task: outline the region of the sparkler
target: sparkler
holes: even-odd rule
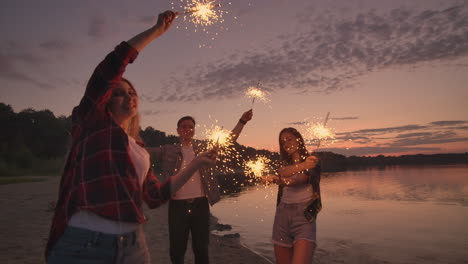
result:
[[[256,177],[262,177],[265,172],[267,172],[267,167],[271,160],[264,156],[259,156],[254,160],[250,160],[244,163],[244,171],[246,175],[248,175],[252,174]]]
[[[318,140],[317,141],[317,146],[315,150],[315,152],[317,152],[322,142],[327,140],[333,142],[334,142],[336,138],[335,134],[331,129],[326,126],[329,119],[329,115],[330,113],[328,112],[323,123],[324,124],[314,123],[309,123],[308,128],[307,126],[306,132],[307,138],[314,139]]]
[[[218,8],[222,5],[219,3],[215,3],[219,0],[179,0],[183,3],[179,6],[185,10],[181,13],[184,15],[184,21],[188,21],[192,23],[196,28],[199,26],[204,27],[212,25],[216,23],[220,23],[224,22],[223,15],[225,12]],[[203,31],[207,32],[206,31],[203,27]],[[197,30],[195,29],[195,33]]]
[[[205,134],[206,134],[206,138],[208,141],[207,148],[210,149],[216,148],[218,150],[218,154],[220,155],[224,155],[225,156],[230,154],[230,146],[233,145],[232,137],[231,133],[232,132],[227,130],[222,127],[215,125],[210,129],[206,129]]]
[[[247,92],[246,90],[245,96],[249,98],[252,98],[252,103],[251,108],[253,108],[254,103],[256,99],[257,98],[262,101],[264,102],[268,102],[269,100],[267,96],[268,95],[267,92],[264,91],[259,88],[260,84],[260,82],[258,82],[257,86],[252,86],[248,87]]]
[[[223,26],[224,18],[229,12],[222,7],[221,0],[180,0],[172,2],[172,9],[184,9],[180,12],[183,16],[184,26],[181,26],[187,30],[192,29],[196,32],[200,31],[204,33],[205,39],[197,45],[200,48],[206,47],[211,49],[211,45],[209,42],[213,41],[218,37],[220,32],[229,30],[226,26]],[[231,5],[231,2],[227,2],[227,5]],[[234,19],[238,19],[235,16]],[[175,27],[179,29],[179,26]]]
[[[327,114],[324,121],[323,126],[318,128],[319,136],[317,147],[315,151],[317,151],[319,148],[321,143],[321,139],[323,138],[327,138],[327,137],[331,136],[330,131],[326,128],[326,124],[327,124],[330,112],[327,112]]]
[[[223,127],[220,127],[216,125],[211,129],[207,129],[206,134],[207,138],[212,145],[218,147],[225,147],[231,144],[232,144],[231,135],[230,131],[223,129]]]
[[[195,7],[199,9],[188,10],[190,11],[185,11],[183,14],[185,15],[197,12],[200,12],[199,16],[209,17],[208,16],[207,14],[209,14],[213,13],[212,9],[216,7],[220,7],[221,6],[220,4],[212,5],[211,6],[208,4],[197,4]]]

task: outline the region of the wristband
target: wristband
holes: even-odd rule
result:
[[[241,119],[238,119],[240,120],[238,121],[244,125],[247,123],[247,122]]]

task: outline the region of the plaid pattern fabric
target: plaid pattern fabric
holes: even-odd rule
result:
[[[113,89],[120,81],[127,65],[136,59],[138,52],[126,42],[122,42],[98,65],[88,83],[84,96],[77,107],[72,110],[72,146],[70,150],[61,180],[58,199],[53,218],[46,250],[46,259],[50,249],[63,233],[71,216],[79,209],[85,209],[110,220],[142,223],[146,220],[142,210],[142,200],[146,202],[150,208],[159,206],[170,198],[170,179],[161,184],[154,175],[152,169],[149,170],[142,187],[139,183],[138,177],[128,152],[128,135],[113,120],[106,108]],[[142,146],[142,142],[137,142]]]

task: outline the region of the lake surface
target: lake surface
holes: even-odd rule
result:
[[[323,173],[321,187],[323,208],[318,217],[318,248],[315,253],[318,263],[468,263],[468,165],[449,165],[445,166],[399,166],[333,173]],[[273,247],[271,241],[271,235],[275,210],[277,187],[273,185],[269,187],[260,186],[247,188],[241,193],[225,197],[212,208],[212,213],[219,218],[220,223],[232,225],[233,230],[227,233],[239,233],[242,241],[246,246],[269,259],[274,260]]]

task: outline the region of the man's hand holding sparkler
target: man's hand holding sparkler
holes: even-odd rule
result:
[[[208,151],[204,152],[203,152],[197,155],[194,160],[195,161],[201,165],[203,166],[210,167],[214,166],[216,163],[216,162],[218,155],[217,151],[218,152],[216,148],[214,148]]]
[[[247,110],[249,111],[244,112],[236,125],[233,129],[231,133],[232,135],[232,142],[236,142],[241,132],[246,124],[252,119],[253,115],[253,109]]]
[[[251,109],[249,110],[245,112],[244,112],[239,121],[241,123],[244,125],[252,119],[253,115],[253,109]]]

